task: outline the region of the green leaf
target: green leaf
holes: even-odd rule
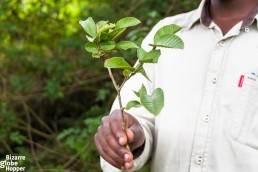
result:
[[[158,115],[164,106],[164,94],[162,90],[163,89],[158,88],[154,90],[151,96],[146,94],[141,94],[140,99],[142,105],[151,113],[155,115]]]
[[[25,137],[22,135],[21,135],[19,131],[15,131],[17,132],[11,132],[10,135],[10,140],[14,143],[16,143],[20,145],[22,144]]]
[[[138,91],[134,91],[135,95],[140,98],[142,94],[143,95],[147,95],[147,91],[146,87],[142,84],[142,85],[139,91],[137,92]]]
[[[126,29],[127,28],[119,28],[121,29],[116,29],[110,32],[109,35],[112,40],[114,40],[122,34]]]
[[[104,41],[100,43],[100,49],[105,50],[103,51],[108,51],[114,49],[116,45],[114,41]]]
[[[147,80],[151,81],[147,75],[143,67],[140,67],[137,72],[141,73]]]
[[[147,53],[144,49],[140,48],[138,48],[137,51],[137,56],[139,60],[144,58],[144,57]]]
[[[76,129],[74,128],[68,128],[70,129],[66,129],[61,132],[57,135],[57,139],[60,140],[61,140],[68,136],[72,134],[74,134],[74,133]]]
[[[115,27],[115,24],[111,23],[107,24],[103,25],[105,26],[101,26],[103,27],[99,29],[98,32],[98,33],[103,32],[104,32]]]
[[[97,35],[98,41],[98,42],[110,40],[108,33],[102,32]]]
[[[83,21],[81,21],[79,22],[83,28],[90,36],[94,38],[97,34],[97,30],[96,25],[94,21],[90,16],[87,20]]]
[[[114,58],[107,59],[104,64],[104,67],[109,68],[114,68],[127,69],[131,71],[135,70],[134,69],[129,63],[124,60],[124,58],[120,57],[112,57]]]
[[[86,51],[92,53],[97,53],[98,51],[97,45],[93,42],[88,42],[85,46]]]
[[[93,56],[91,57],[96,58],[100,58],[102,56],[98,53],[95,53],[91,55]]]
[[[95,39],[89,36],[87,34],[86,37],[87,38],[89,42],[93,42],[94,40]]]
[[[127,17],[125,18],[124,18],[120,20],[116,23],[116,29],[123,28],[125,28],[137,25],[141,23],[137,18],[131,17]]]
[[[184,44],[182,40],[182,39],[175,35],[169,34],[164,34],[166,35],[159,36],[154,42],[154,44],[149,44],[152,46],[158,47],[171,48],[182,49],[184,48]]]
[[[140,63],[157,63],[159,58],[161,54],[160,50],[153,50],[151,51],[146,53],[143,57],[141,55],[139,56],[143,58],[139,58]]]
[[[126,50],[133,48],[138,48],[138,46],[134,43],[130,41],[122,41],[118,43],[115,48],[117,49],[121,49]]]
[[[98,22],[97,23],[97,30],[99,30],[103,28],[108,22],[109,21],[100,21]]]
[[[128,102],[126,106],[126,110],[128,110],[134,107],[134,108],[138,108],[142,106],[141,105],[139,101],[133,100],[135,101],[132,101]]]
[[[123,71],[123,75],[126,77],[130,76],[132,72],[131,70],[126,69]]]
[[[93,53],[92,56],[94,58],[99,58],[104,55],[104,52],[95,52],[97,53]]]
[[[156,42],[160,36],[167,34],[172,34],[172,35],[176,33],[182,29],[180,26],[173,24],[169,25],[167,25],[159,29],[156,33],[154,37],[154,42]]]

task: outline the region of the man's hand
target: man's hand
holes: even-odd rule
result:
[[[98,129],[97,133],[96,133],[94,138],[97,149],[103,159],[104,159],[112,165],[117,168],[125,170],[131,169],[133,166],[133,156],[132,151],[138,148],[144,144],[145,139],[144,132],[139,122],[131,115],[125,112],[124,111],[124,116],[126,121],[127,127],[126,132],[123,131],[122,126],[122,118],[119,110],[115,110],[111,115],[105,116],[102,120],[102,125]],[[128,143],[129,144],[131,151],[128,150],[125,145]]]

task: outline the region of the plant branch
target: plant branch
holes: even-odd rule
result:
[[[32,133],[37,134],[37,135],[42,137],[46,139],[52,140],[53,138],[53,136],[51,135],[45,134],[47,133],[41,132],[41,131],[34,128],[30,126],[30,129]],[[26,131],[29,125],[30,124],[28,124],[22,120],[20,119],[18,119],[18,122],[26,126],[22,126],[16,125],[14,127],[19,129],[22,130]]]
[[[27,132],[29,140],[34,141],[32,140],[31,127],[31,121],[29,112],[28,107],[27,107],[25,102],[23,102],[23,104],[25,111],[27,119],[29,125],[27,127]],[[33,159],[34,162],[40,172],[43,172],[42,168],[38,161],[35,149],[33,144],[31,143],[30,142],[30,147]]]
[[[39,148],[44,150],[50,153],[61,156],[67,158],[68,156],[64,154],[59,153],[44,146],[40,144],[35,142],[28,139],[23,139],[24,141],[30,144],[32,144]]]
[[[48,132],[52,134],[53,135],[55,135],[54,131],[38,116],[35,111],[33,111],[31,107],[26,104],[28,103],[24,102],[24,105],[29,109],[27,110],[31,113],[29,114],[32,114],[39,123],[48,130]]]
[[[86,152],[88,149],[89,151],[89,149],[93,142],[92,138],[89,143],[84,145],[82,149],[81,150],[71,157],[71,159],[70,159],[65,163],[63,167],[65,168],[63,169],[69,168],[74,162],[75,164],[75,162],[82,152]]]
[[[138,72],[139,68],[140,68],[144,65],[141,63],[139,63],[136,67],[134,72],[128,77],[124,77],[124,79],[122,83],[119,88],[121,90],[126,82],[127,81]]]
[[[124,108],[122,104],[121,91],[121,89],[126,81],[128,80],[126,79],[125,78],[123,82],[120,87],[119,85],[118,85],[115,79],[111,69],[109,68],[108,67],[108,71],[111,79],[116,90],[119,103],[120,110],[120,114],[122,118],[122,128],[125,132],[126,130],[126,122],[124,114]],[[130,148],[128,144],[126,144],[126,147],[129,151],[130,149]]]
[[[120,94],[121,88],[122,87],[118,85],[114,77],[112,70],[109,68],[108,69],[109,75],[112,81],[117,93],[119,103],[121,118],[122,116],[122,125],[124,132],[125,130],[125,122],[124,113],[123,115],[124,108],[122,104],[121,93]],[[124,81],[125,83],[125,80]]]
[[[9,153],[13,154],[13,152],[11,148],[6,142],[5,140],[0,141],[2,142],[3,146],[7,149]]]
[[[117,91],[119,88],[119,87],[115,79],[111,69],[109,68],[108,67],[108,72],[114,86]]]
[[[2,79],[3,91],[2,97],[5,99],[7,94],[6,93],[6,80],[3,74],[0,73],[1,79]]]

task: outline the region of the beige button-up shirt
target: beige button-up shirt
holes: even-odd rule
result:
[[[149,82],[140,75],[136,75],[127,83],[122,91],[122,96],[124,104],[133,99],[137,99],[132,91],[138,91],[143,82],[148,88],[149,92],[158,87],[164,89],[165,99],[165,106],[159,116],[155,117],[142,108],[136,108],[129,111],[139,120],[144,130],[146,138],[145,147],[140,157],[134,160],[135,166],[132,171],[139,169],[151,158],[151,172],[258,172],[258,166],[258,21],[257,8],[244,20],[233,27],[227,34],[223,35],[219,27],[212,22],[207,12],[207,3],[203,0],[198,9],[188,13],[166,18],[157,24],[144,41],[142,47],[148,50],[152,49],[147,45],[153,42],[153,36],[160,27],[173,23],[184,27],[178,34],[183,40],[186,46],[183,50],[173,49],[161,49],[161,56],[158,64],[145,66],[146,72],[153,82]],[[115,172],[120,171],[101,159],[101,165],[104,172]],[[117,101],[112,108],[117,108]]]

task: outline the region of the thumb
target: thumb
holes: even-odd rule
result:
[[[128,143],[130,143],[134,141],[134,135],[133,131],[127,128],[126,130],[127,140],[128,138]]]

